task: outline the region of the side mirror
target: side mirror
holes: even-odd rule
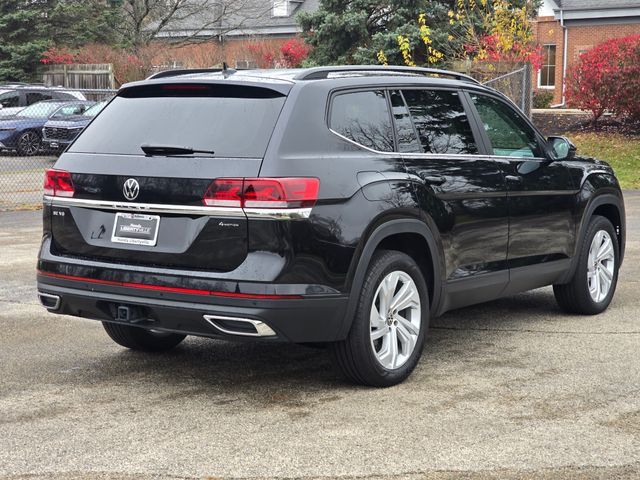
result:
[[[568,138],[563,136],[557,137],[549,137],[548,140],[549,152],[552,160],[556,161],[569,160],[573,159],[577,151],[576,147]]]
[[[0,111],[3,107],[3,105],[1,102],[0,105]]]

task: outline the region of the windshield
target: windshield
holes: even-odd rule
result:
[[[163,90],[132,94],[126,92],[115,98],[83,132],[72,146],[69,152],[144,155],[142,145],[183,147],[203,151],[213,151],[217,157],[257,158],[263,156],[285,100],[281,94],[262,88],[240,87],[228,88],[216,85],[192,91],[192,86],[183,91],[178,89],[167,92]]]
[[[25,108],[15,115],[21,117],[38,118],[47,118],[56,110],[64,104],[52,102],[42,102],[31,105]]]
[[[75,116],[82,115],[91,104],[68,104],[70,105],[65,105],[56,110],[51,117],[53,119],[58,119],[70,116]]]
[[[83,116],[90,117],[95,117],[104,107],[107,103],[106,101],[102,101],[92,106],[83,113]]]

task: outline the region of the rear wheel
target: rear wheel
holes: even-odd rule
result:
[[[554,291],[555,297],[560,307],[566,312],[591,315],[598,314],[606,310],[612,300],[617,285],[619,262],[619,249],[615,229],[609,220],[600,216],[594,216],[591,220],[586,233],[578,259],[578,265],[573,277],[569,283],[561,285],[554,285]]]
[[[413,259],[404,253],[393,251],[380,251],[375,254],[366,275],[352,327],[346,339],[331,345],[335,360],[341,371],[352,381],[369,386],[386,387],[400,383],[409,376],[415,367],[421,355],[429,318],[429,307],[427,286],[419,268]]]
[[[102,322],[105,330],[111,339],[120,345],[127,348],[135,350],[157,352],[170,350],[176,346],[184,340],[186,336],[178,334],[152,331],[138,327],[107,322]]]
[[[27,131],[20,135],[17,141],[17,152],[19,155],[28,156],[36,155],[40,151],[41,143],[41,139],[40,135],[36,132],[32,131]]]

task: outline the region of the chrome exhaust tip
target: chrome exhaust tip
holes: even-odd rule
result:
[[[38,297],[41,304],[48,310],[53,311],[58,310],[60,306],[61,300],[60,296],[39,292],[38,293]]]
[[[218,331],[226,334],[253,337],[273,337],[277,335],[267,324],[262,321],[244,318],[213,315],[204,315],[203,318]]]

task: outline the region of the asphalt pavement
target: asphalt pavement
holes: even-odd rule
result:
[[[4,211],[38,207],[42,198],[42,188],[45,169],[52,167],[58,157],[50,155],[41,155],[26,157],[4,151],[0,153],[0,211]]]
[[[333,369],[325,351],[301,346],[237,343],[191,338],[170,354],[150,355],[127,351],[110,341],[98,322],[47,314],[35,299],[35,264],[40,234],[40,212],[0,212],[0,479],[82,479],[269,478],[544,479],[587,479],[640,478],[640,294],[638,279],[640,252],[640,192],[627,192],[628,245],[617,294],[608,312],[594,318],[561,314],[548,288],[452,312],[432,322],[424,355],[414,374],[403,384],[385,391],[348,385]]]

